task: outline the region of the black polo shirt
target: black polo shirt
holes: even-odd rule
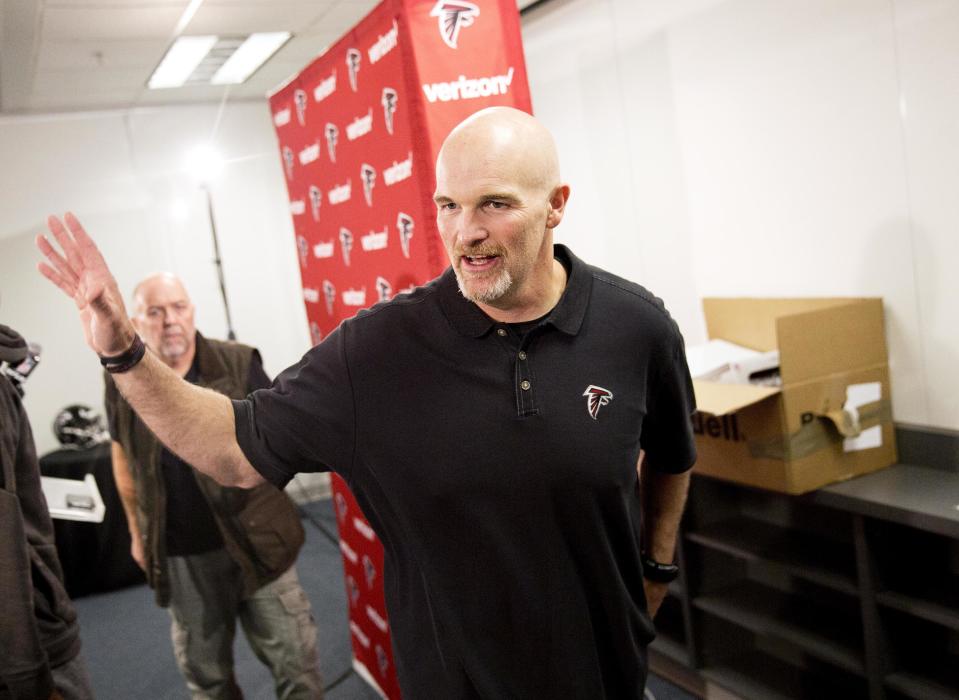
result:
[[[407,698],[640,698],[646,677],[645,647],[655,634],[646,610],[640,559],[640,510],[636,465],[641,446],[656,469],[677,473],[688,469],[696,458],[689,417],[695,405],[681,335],[660,301],[641,287],[581,262],[560,245],[555,252],[570,272],[565,293],[551,313],[523,336],[496,322],[460,295],[452,270],[423,287],[357,314],[278,377],[271,388],[234,403],[238,441],[250,462],[280,488],[298,471],[334,470],[345,478],[385,547],[386,596],[401,688]]]

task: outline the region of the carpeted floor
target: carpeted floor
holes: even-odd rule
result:
[[[98,700],[182,700],[189,697],[175,664],[170,641],[168,612],[155,606],[152,591],[144,585],[75,599],[80,621],[85,655]],[[300,580],[310,598],[319,628],[320,665],[327,691],[326,700],[376,700],[380,697],[352,671],[350,636],[340,551],[330,537],[336,535],[336,521],[330,500],[309,503],[304,508],[307,537],[297,565]],[[274,696],[270,674],[254,656],[239,630],[235,647],[237,680],[249,700],[267,700]],[[657,700],[693,700],[692,696],[658,678],[650,677],[649,694]]]

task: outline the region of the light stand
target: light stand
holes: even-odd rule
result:
[[[226,290],[217,231],[213,209],[212,195],[208,185],[204,182],[201,187],[205,194],[214,250],[214,262],[216,269],[226,318],[227,328],[227,336],[229,340],[236,340],[236,335],[233,327],[229,304]]]

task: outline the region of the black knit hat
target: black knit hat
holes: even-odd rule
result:
[[[27,343],[18,333],[7,326],[0,324],[0,362],[6,362],[12,365],[18,364],[27,357],[28,352]]]

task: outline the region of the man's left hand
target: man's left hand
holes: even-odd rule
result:
[[[644,579],[644,587],[647,604],[647,610],[651,619],[655,616],[667,593],[668,584],[662,583],[658,583]]]

